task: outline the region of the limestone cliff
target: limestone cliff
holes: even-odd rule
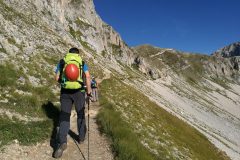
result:
[[[111,55],[114,51],[119,50],[119,56],[122,61],[128,63],[129,59],[128,57],[131,53],[130,49],[127,46],[122,40],[119,34],[110,26],[102,21],[100,17],[96,13],[94,8],[93,1],[85,0],[61,0],[51,1],[45,0],[41,1],[35,0],[20,1],[14,0],[1,0],[0,11],[0,27],[1,31],[0,38],[0,59],[9,58],[9,55],[16,56],[20,53],[24,53],[24,56],[41,51],[49,51],[52,53],[65,53],[68,46],[77,46],[84,49],[88,52],[92,52],[96,54],[105,53],[111,58]]]

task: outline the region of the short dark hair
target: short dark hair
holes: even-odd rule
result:
[[[79,49],[74,47],[70,49],[69,48],[69,53],[77,53],[78,54],[79,53]]]

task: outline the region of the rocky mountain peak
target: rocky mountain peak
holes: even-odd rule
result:
[[[213,55],[227,58],[228,57],[240,56],[240,42],[235,42],[237,43],[233,43],[220,49],[213,53]]]

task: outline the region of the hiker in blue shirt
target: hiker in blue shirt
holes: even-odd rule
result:
[[[67,147],[67,137],[70,127],[70,117],[73,104],[75,105],[75,109],[77,113],[77,118],[78,134],[77,139],[78,143],[82,143],[85,139],[86,132],[87,128],[86,129],[85,110],[85,91],[88,99],[91,95],[91,83],[90,74],[88,70],[88,66],[84,62],[80,56],[80,52],[83,52],[77,48],[71,48],[68,53],[64,57],[64,58],[60,60],[56,68],[55,75],[55,80],[60,83],[61,87],[60,101],[61,105],[61,109],[59,117],[59,127],[58,146],[54,152],[53,157],[58,158],[62,156],[63,152]],[[67,70],[70,65],[75,70]]]
[[[98,84],[95,78],[96,77],[92,77],[91,83],[92,93],[92,101],[96,102],[97,100],[98,102]]]

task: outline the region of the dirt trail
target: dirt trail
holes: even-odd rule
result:
[[[13,144],[6,146],[4,150],[0,152],[0,159],[3,160],[53,160],[52,156],[53,150],[50,144],[49,140],[34,146],[20,146],[16,139]],[[98,132],[98,127],[96,123],[96,116],[100,108],[99,104],[96,102],[90,104],[90,113],[89,111],[90,119],[90,146],[90,160],[113,160],[113,155],[111,151],[110,145],[108,141],[105,136],[101,135],[99,131]],[[88,146],[87,136],[84,143],[80,145],[75,143],[73,139],[68,135],[68,148],[64,152],[63,156],[59,159],[66,160],[84,160],[83,156],[81,155],[80,150],[84,155],[86,159],[88,159],[88,154],[87,150]],[[71,130],[78,135],[76,122],[77,116],[74,109],[71,115]],[[86,107],[86,120],[87,118],[87,105]]]

